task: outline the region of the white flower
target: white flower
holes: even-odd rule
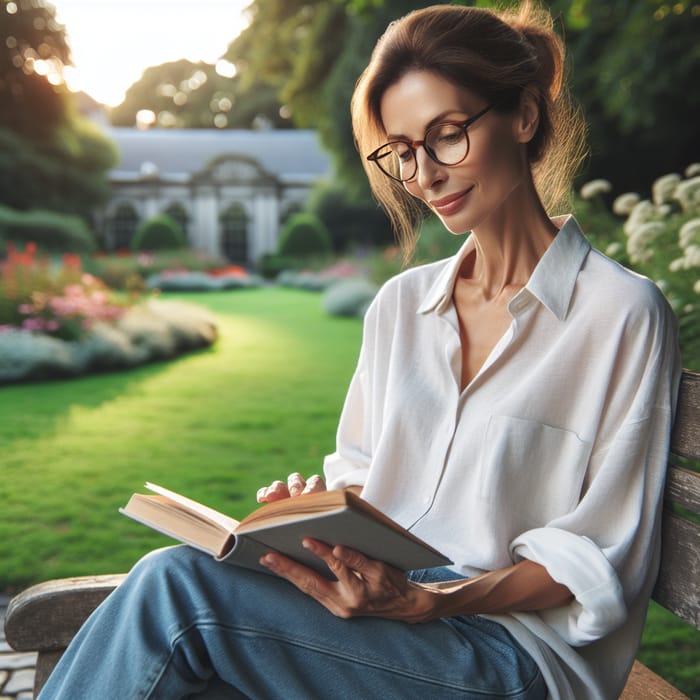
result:
[[[580,194],[583,199],[589,200],[594,198],[599,195],[612,191],[612,186],[610,182],[604,179],[595,179],[584,184],[580,190]]]
[[[649,249],[650,244],[664,232],[664,226],[661,222],[651,221],[641,224],[635,228],[629,237],[627,243],[627,251],[633,263],[642,262],[646,262],[653,257],[653,250]]]
[[[679,201],[683,210],[688,211],[700,210],[700,176],[695,176],[678,184],[673,195],[675,199]]]
[[[700,279],[696,281],[693,288],[695,292],[695,293],[700,294]]]
[[[681,181],[681,176],[675,173],[671,173],[660,177],[652,184],[652,199],[656,205],[660,205],[673,199],[673,195],[678,185]]]
[[[656,212],[654,205],[648,200],[642,200],[635,205],[623,227],[625,234],[628,236],[632,235],[633,231],[641,225],[654,219]]]
[[[613,212],[618,215],[625,216],[630,214],[635,206],[640,200],[640,196],[638,194],[631,192],[630,192],[619,195],[614,201],[612,207]]]
[[[612,257],[616,255],[622,251],[623,247],[621,242],[611,242],[606,248],[605,251],[606,256]]]
[[[669,265],[669,270],[672,272],[677,272],[684,269],[685,262],[685,258],[681,257],[673,260]]]
[[[684,264],[684,269],[690,269],[694,267],[700,267],[700,245],[691,244],[685,249]]]
[[[695,307],[691,304],[686,304],[683,308],[683,312],[687,314],[693,312],[694,308]]]
[[[700,175],[700,163],[695,162],[689,165],[685,168],[684,174],[687,178],[691,178],[696,175]]]
[[[700,244],[700,218],[694,218],[684,223],[679,230],[679,243],[681,248],[685,248],[692,243]]]

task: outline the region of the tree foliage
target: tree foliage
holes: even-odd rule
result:
[[[574,93],[583,105],[589,122],[592,153],[588,177],[605,177],[622,187],[643,190],[649,179],[665,172],[680,171],[700,154],[700,83],[697,78],[700,73],[700,6],[688,0],[669,2],[662,0],[613,0],[603,3],[586,0],[554,0],[551,4],[553,12],[563,20],[565,36],[573,64],[572,82]]]
[[[56,21],[54,7],[42,0],[1,0],[0,5],[0,202],[16,209],[40,208],[81,215],[87,220],[93,207],[107,196],[107,184],[102,174],[116,162],[116,148],[97,128],[77,115],[74,98],[65,85],[63,71],[70,62],[70,52],[66,41],[65,28]]]
[[[220,75],[214,65],[201,62],[195,63],[183,59],[146,69],[141,78],[129,88],[123,102],[111,111],[111,122],[117,126],[133,126],[140,122],[139,111],[151,119],[144,124],[157,127],[198,128],[254,128],[262,124],[282,129],[290,123],[279,115],[280,105],[277,91],[268,85],[256,83],[242,96],[240,78]]]

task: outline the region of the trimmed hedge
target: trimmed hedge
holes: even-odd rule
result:
[[[316,215],[301,212],[293,215],[286,222],[281,232],[278,247],[278,256],[297,258],[304,258],[329,255],[332,251],[332,244],[330,235],[324,224]]]
[[[135,232],[131,244],[132,251],[149,251],[172,250],[186,247],[186,237],[180,225],[168,214],[160,214],[144,221]]]
[[[30,242],[49,252],[56,253],[89,253],[96,249],[95,237],[81,217],[38,209],[21,211],[0,205],[0,239],[23,246]]]

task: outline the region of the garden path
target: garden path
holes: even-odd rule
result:
[[[33,695],[32,690],[34,678],[34,669],[36,657],[36,653],[17,653],[7,645],[4,633],[4,624],[5,614],[9,600],[8,596],[0,594],[0,700],[32,700]]]

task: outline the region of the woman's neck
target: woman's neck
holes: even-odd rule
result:
[[[513,206],[504,207],[473,231],[474,252],[466,258],[459,275],[471,285],[479,287],[485,300],[493,299],[509,288],[525,286],[537,264],[557,233],[557,228],[548,217],[538,199],[528,197],[526,201],[512,202]]]

